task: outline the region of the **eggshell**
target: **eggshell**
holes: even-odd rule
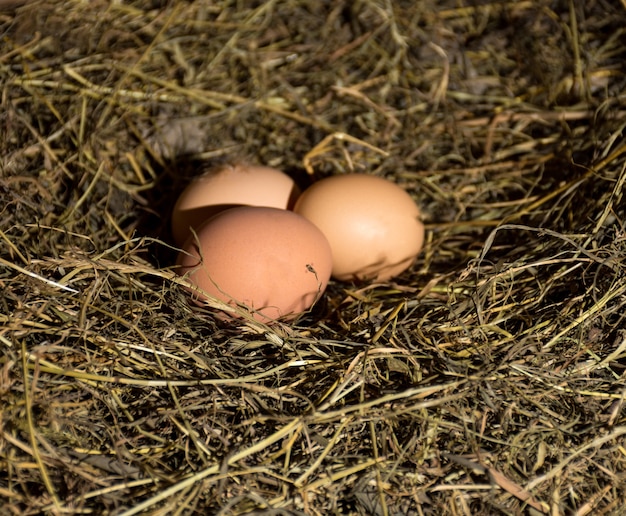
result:
[[[178,246],[182,246],[191,233],[190,228],[198,228],[202,223],[223,210],[231,207],[245,205],[292,209],[300,192],[294,181],[287,175],[277,169],[262,166],[238,164],[226,166],[210,172],[192,181],[180,195],[172,211],[171,222],[173,238]]]
[[[186,274],[190,281],[208,294],[230,304],[239,304],[248,307],[255,319],[266,322],[281,318],[291,319],[310,308],[325,290],[330,277],[332,266],[332,257],[329,243],[319,229],[306,219],[290,211],[275,208],[259,207],[238,207],[221,212],[199,227],[197,231],[197,239],[193,236],[188,240],[179,256],[180,274]]]
[[[407,192],[394,183],[383,178],[362,174],[348,174],[326,178],[315,183],[303,192],[296,203],[294,210],[315,224],[326,236],[331,246],[333,257],[332,277],[341,280],[385,280],[400,274],[412,264],[423,246],[424,236],[424,227],[421,221],[419,208]]]

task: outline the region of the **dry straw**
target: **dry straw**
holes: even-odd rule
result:
[[[5,514],[308,514],[416,515],[623,514],[626,497],[626,201],[626,115],[626,7],[623,2],[558,0],[517,1],[273,0],[267,2],[193,1],[22,1],[0,2],[0,513]],[[176,275],[167,215],[184,184],[208,166],[241,158],[281,168],[304,182],[328,175],[361,172],[383,176],[405,188],[421,206],[427,229],[427,245],[415,265],[400,277],[382,284],[332,283],[323,301],[293,324],[263,325],[248,318],[228,323],[215,316],[218,302],[200,308],[189,302],[184,279]]]

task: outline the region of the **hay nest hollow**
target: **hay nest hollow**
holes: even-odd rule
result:
[[[4,514],[335,514],[410,515],[621,514],[626,496],[626,287],[625,119],[626,4],[609,0],[463,1],[339,0],[199,1],[0,1],[0,505]],[[179,190],[206,166],[243,159],[281,168],[299,179],[360,171],[385,177],[404,187],[422,207],[428,242],[416,264],[401,276],[383,284],[331,283],[323,302],[293,324],[227,323],[191,303],[170,266],[176,251],[169,241],[168,214]]]

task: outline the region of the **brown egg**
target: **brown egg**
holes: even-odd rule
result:
[[[360,174],[349,174],[325,178],[315,183],[302,193],[293,210],[315,224],[326,236],[331,246],[333,257],[333,277],[342,280],[386,280],[401,273],[411,265],[422,248],[424,239],[424,227],[420,219],[420,211],[410,195],[395,183],[376,176]]]
[[[329,280],[332,266],[332,256],[328,242],[320,230],[309,221],[293,212],[275,208],[259,207],[238,207],[221,212],[199,227],[197,231],[197,239],[193,236],[188,240],[179,256],[180,274],[186,274],[190,281],[209,295],[228,303],[243,305],[249,309],[255,319],[267,322],[280,318],[291,319],[310,308],[323,293]],[[203,297],[201,293],[195,293],[199,298]]]
[[[174,241],[178,246],[182,246],[190,235],[190,228],[197,228],[206,220],[227,208],[244,205],[272,207],[286,209],[292,209],[300,192],[293,180],[287,175],[277,169],[261,166],[238,164],[217,169],[193,180],[180,195],[172,211],[171,222]]]

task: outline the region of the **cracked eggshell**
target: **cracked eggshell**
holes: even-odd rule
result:
[[[243,205],[271,207],[285,209],[292,209],[300,191],[292,178],[279,170],[265,166],[238,164],[219,168],[193,180],[180,195],[172,211],[171,220],[172,233],[175,243],[179,246],[183,245],[191,233],[191,228],[196,229],[207,220],[225,209]]]
[[[306,219],[290,211],[264,207],[238,207],[219,213],[197,229],[197,239],[193,236],[188,240],[179,256],[180,274],[186,275],[191,282],[211,296],[233,305],[243,305],[249,309],[255,319],[268,323],[281,317],[288,320],[309,309],[322,295],[328,283],[332,267],[332,257],[329,243],[319,229]],[[201,301],[203,296],[197,291],[193,294]]]
[[[396,184],[381,177],[362,174],[346,174],[323,179],[312,185],[302,193],[297,202],[294,211],[311,221],[324,233],[330,244],[333,256],[333,277],[343,281],[360,280],[384,281],[402,273],[412,264],[422,248],[424,239],[424,227],[420,219],[420,210],[409,194]]]

